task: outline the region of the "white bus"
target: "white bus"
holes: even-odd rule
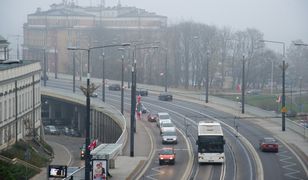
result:
[[[208,122],[200,121],[198,125],[198,138],[196,142],[196,143],[198,147],[198,162],[201,163],[223,163],[225,159],[224,150],[224,146],[225,142],[221,125],[217,122]]]

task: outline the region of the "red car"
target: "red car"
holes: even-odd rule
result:
[[[261,151],[276,152],[278,152],[279,147],[278,143],[274,138],[270,137],[266,137],[262,139],[261,138],[259,145],[260,145],[259,147]]]
[[[153,113],[149,113],[147,117],[147,120],[150,122],[156,122],[158,118],[158,115]]]
[[[175,151],[173,147],[164,147],[164,148],[160,150],[159,155],[159,165],[162,165],[164,163],[169,163],[173,165],[175,164],[175,161],[176,155]]]

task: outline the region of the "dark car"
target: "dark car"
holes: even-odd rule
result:
[[[76,137],[81,137],[81,133],[77,130],[72,128],[70,129],[69,130],[69,136]]]
[[[172,101],[173,97],[174,96],[170,93],[166,92],[161,92],[158,97],[159,100],[166,101]]]
[[[259,143],[259,147],[261,151],[276,152],[278,152],[279,147],[278,143],[274,138],[270,137],[264,137],[266,138],[261,139]]]
[[[156,122],[158,118],[158,115],[155,113],[149,113],[147,117],[147,120],[150,122]]]
[[[82,161],[85,157],[86,146],[84,143],[82,147],[80,147],[80,158]]]
[[[109,85],[108,89],[114,91],[120,91],[120,89],[121,89],[119,84],[113,84]]]
[[[137,89],[136,90],[136,95],[144,96],[148,96],[148,90],[146,89],[139,88]]]
[[[69,127],[65,126],[59,126],[57,127],[61,134],[68,136],[70,135],[70,131]]]

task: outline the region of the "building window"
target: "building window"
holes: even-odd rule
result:
[[[15,97],[12,98],[13,106],[13,116],[17,115],[16,114],[16,109],[15,106],[16,108],[15,104],[16,106]]]
[[[18,103],[19,101],[18,106],[18,114],[21,113],[21,95],[19,95],[18,98]]]
[[[4,119],[6,122],[7,118],[7,103],[5,99],[4,101]]]
[[[25,101],[24,100],[24,92],[22,95],[21,103],[22,101],[21,105],[22,103],[21,112],[24,112]]]
[[[3,113],[2,106],[2,102],[0,102],[0,125],[2,123],[3,119]],[[1,134],[1,133],[0,132],[0,134]]]
[[[9,118],[13,117],[12,116],[12,105],[11,98],[9,98],[9,110],[8,108],[9,112]]]

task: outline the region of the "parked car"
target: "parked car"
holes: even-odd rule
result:
[[[171,121],[171,119],[169,123],[169,121],[162,121],[161,125],[160,126],[160,134],[164,133],[162,132],[170,131],[174,131],[175,133],[176,129],[174,125]]]
[[[94,98],[98,97],[98,94],[96,92],[92,92],[94,93],[90,94],[90,97],[94,97]]]
[[[70,136],[75,137],[81,137],[81,133],[77,130],[72,128],[68,131],[70,131],[69,134]]]
[[[270,137],[266,137],[262,139],[261,139],[259,143],[259,147],[261,151],[277,152],[279,151],[279,147],[278,143],[274,138]]]
[[[161,92],[158,97],[159,100],[166,101],[172,101],[173,97],[174,96],[170,93],[166,92]]]
[[[259,95],[262,91],[258,89],[251,89],[247,91],[247,94],[250,95]]]
[[[159,165],[160,165],[164,164],[162,163],[175,164],[176,155],[175,151],[173,147],[166,147],[162,148],[159,152]]]
[[[155,113],[149,113],[147,117],[147,120],[150,122],[156,122],[158,119],[158,115]]]
[[[170,116],[169,113],[165,112],[160,112],[159,114],[158,112],[157,127],[161,128],[160,127],[161,123],[164,122],[171,122]]]
[[[146,89],[139,88],[137,89],[136,90],[136,95],[144,96],[148,96],[148,90]]]
[[[61,132],[59,133],[67,136],[70,135],[70,131],[69,127],[65,126],[58,126],[57,129]]]
[[[142,114],[144,114],[148,112],[147,108],[143,105],[145,104],[141,104],[141,110]]]
[[[113,84],[109,85],[108,89],[114,91],[120,91],[120,89],[121,89],[119,84]]]
[[[53,125],[48,125],[44,127],[45,133],[45,134],[56,135],[60,135],[60,131]]]
[[[177,144],[177,136],[176,131],[164,131],[162,134],[162,144],[170,143]]]

